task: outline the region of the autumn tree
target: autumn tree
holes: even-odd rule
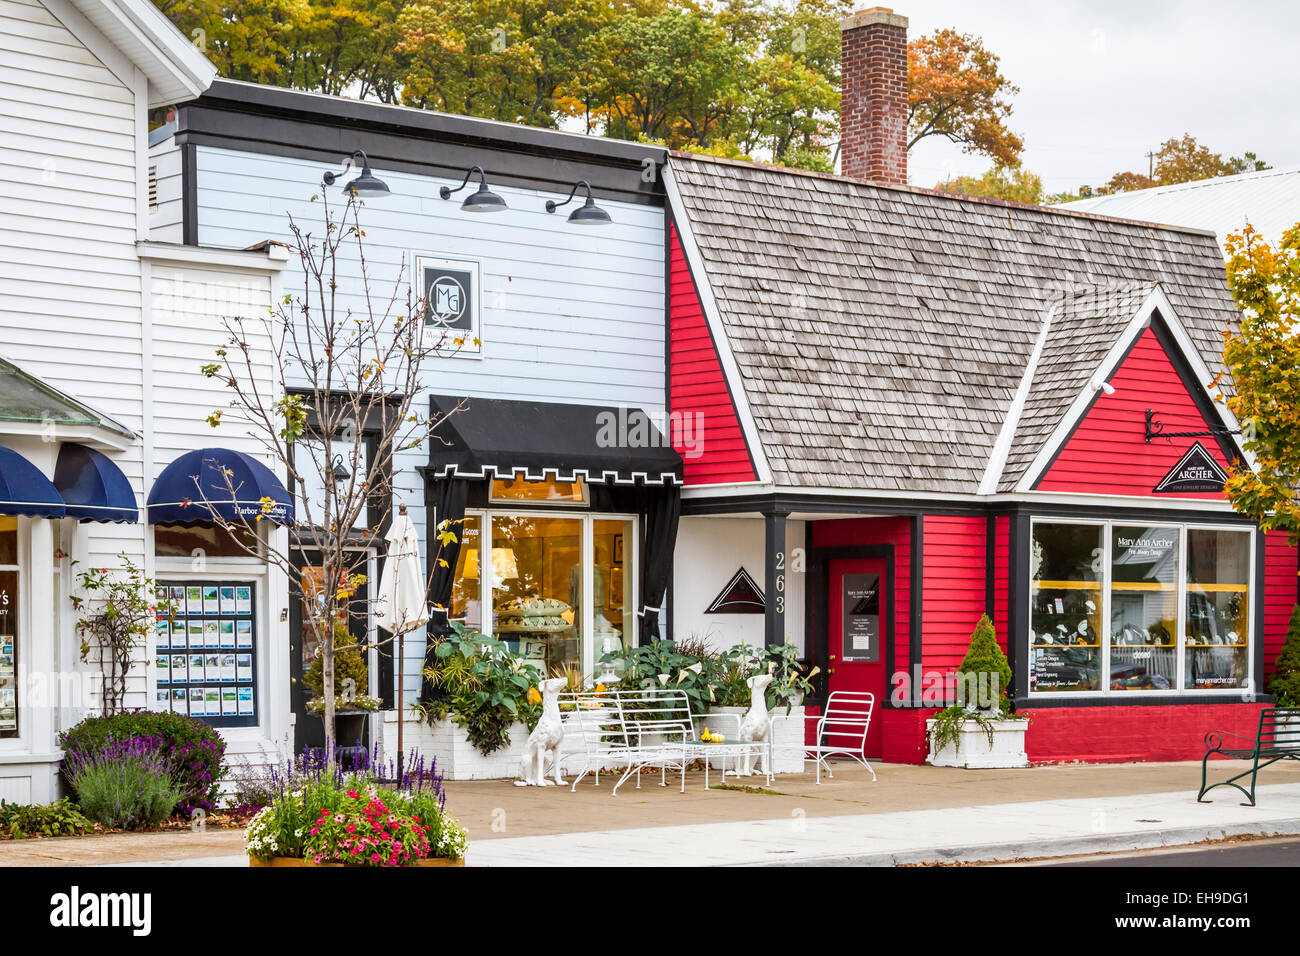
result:
[[[1157,185],[1156,181],[1146,175],[1129,171],[1116,173],[1100,191],[1104,194],[1116,193],[1148,188]]]
[[[1294,537],[1300,533],[1300,403],[1300,335],[1296,335],[1300,311],[1300,223],[1286,231],[1275,250],[1249,226],[1225,239],[1228,287],[1241,312],[1239,329],[1225,334],[1224,362],[1233,387],[1226,404],[1243,425],[1243,449],[1255,459],[1255,468],[1235,467],[1224,489],[1235,510],[1260,523],[1260,528],[1285,530]]]
[[[948,28],[910,41],[908,51],[909,110],[909,149],[928,137],[942,137],[962,146],[964,152],[984,154],[1003,166],[1016,166],[1023,148],[1023,141],[1006,126],[1011,113],[1010,98],[1020,91],[1000,73],[999,58],[984,46],[982,39]]]
[[[937,185],[937,189],[946,192],[1040,205],[1044,200],[1044,187],[1040,177],[1019,165],[1010,167],[995,165],[978,177],[959,177]]]
[[[1217,177],[1232,174],[1233,168],[1220,154],[1212,152],[1189,134],[1185,134],[1181,139],[1173,138],[1166,140],[1155,155],[1154,178],[1157,185],[1167,185]]]

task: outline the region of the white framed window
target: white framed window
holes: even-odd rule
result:
[[[453,585],[451,619],[506,642],[515,653],[532,661],[550,677],[576,671],[589,680],[597,671],[601,655],[635,646],[637,638],[638,554],[638,518],[633,515],[495,509],[466,512]]]
[[[1251,598],[1254,579],[1255,530],[1250,528],[1120,520],[1102,521],[1062,518],[1035,518],[1031,523],[1028,656],[1031,696],[1175,696],[1181,693],[1238,693],[1253,686],[1253,621]]]

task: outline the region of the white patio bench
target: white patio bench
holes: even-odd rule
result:
[[[833,773],[826,758],[832,756],[848,757],[868,769],[874,781],[877,776],[865,756],[866,737],[874,709],[874,694],[867,692],[837,691],[829,695],[820,715],[807,715],[806,719],[816,721],[814,743],[805,745],[806,758],[816,760],[817,777],[816,782],[820,785],[820,772],[824,766],[832,779]]]
[[[561,751],[562,767],[576,768],[578,774],[571,786],[572,791],[588,773],[595,775],[597,787],[601,771],[622,771],[613,793],[634,773],[639,790],[641,770],[658,768],[661,773],[661,785],[666,785],[666,773],[670,768],[681,773],[681,790],[685,791],[685,770],[691,759],[689,747],[696,742],[689,700],[683,690],[647,689],[635,691],[560,693],[559,702],[566,734]]]

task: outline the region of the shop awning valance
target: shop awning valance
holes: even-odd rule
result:
[[[467,407],[450,415],[430,442],[430,470],[434,476],[471,478],[520,476],[532,480],[574,481],[580,478],[591,482],[677,484],[682,481],[683,461],[656,423],[644,411],[634,408],[477,398],[465,400]],[[459,399],[446,396],[431,397],[431,413],[436,419],[456,408]]]
[[[65,443],[60,449],[56,465],[53,484],[66,504],[66,516],[85,521],[136,523],[139,519],[138,506],[130,482],[116,464],[100,452],[75,443]]]
[[[290,496],[277,476],[264,464],[244,453],[222,448],[203,448],[181,455],[165,468],[152,487],[148,501],[148,521],[152,524],[167,523],[190,524],[212,522],[215,516],[228,521],[255,520],[258,514],[280,525],[293,522],[293,507]],[[265,507],[265,499],[271,499],[270,509]]]
[[[65,503],[55,487],[35,465],[22,455],[8,448],[0,446],[0,515],[54,518],[63,518],[66,512]]]

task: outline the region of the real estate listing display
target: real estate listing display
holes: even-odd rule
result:
[[[255,585],[250,582],[203,582],[168,582],[159,588],[160,604],[165,597],[175,611],[169,616],[162,612],[158,613],[154,663],[157,708],[200,718],[217,726],[250,726],[256,724],[255,617]]]

